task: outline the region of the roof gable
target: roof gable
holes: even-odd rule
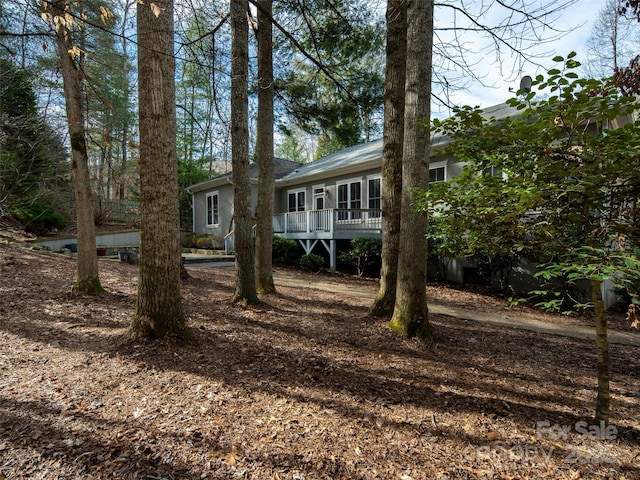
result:
[[[192,193],[210,189],[231,182],[232,176],[232,172],[225,173],[199,183],[190,186],[186,189]],[[284,159],[278,157],[274,157],[274,178],[277,180],[285,176],[289,173],[293,171],[301,165],[300,163]],[[258,178],[258,165],[255,161],[249,164],[249,173],[250,181],[257,182]]]

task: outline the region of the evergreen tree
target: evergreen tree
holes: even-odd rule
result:
[[[191,164],[191,168],[206,170],[213,175],[218,169],[216,162],[228,159],[230,124],[229,94],[230,86],[230,36],[228,20],[228,2],[219,5],[220,2],[202,2],[194,5],[194,11],[184,12],[180,19],[181,31],[178,32],[177,81],[176,89],[178,132],[178,158],[180,163],[186,162]]]
[[[89,137],[88,150],[95,194],[103,198],[117,198],[124,199],[127,181],[126,173],[129,160],[129,143],[132,136],[131,127],[135,122],[134,113],[131,102],[131,74],[134,70],[127,47],[125,23],[128,17],[130,5],[125,5],[120,15],[113,14],[118,6],[102,1],[85,3],[84,13],[89,24],[85,29],[83,50],[91,53],[85,58],[82,66],[88,80],[84,82],[88,133]],[[124,35],[118,38],[113,32],[119,29]]]
[[[57,186],[68,172],[67,156],[60,137],[44,120],[38,109],[35,91],[32,84],[33,76],[27,71],[20,68],[12,61],[0,55],[0,215],[6,213],[15,203],[29,203],[46,195],[52,187]]]
[[[375,17],[365,4],[356,6],[352,1],[311,1],[277,5],[276,10],[277,17],[285,20],[286,35],[279,31],[276,55],[283,60],[276,72],[276,84],[282,107],[295,126],[319,136],[319,146],[316,158],[331,152],[380,136],[383,98],[384,42],[384,29],[381,23],[371,20]]]

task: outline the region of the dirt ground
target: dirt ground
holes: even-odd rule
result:
[[[33,251],[0,242],[0,479],[323,479],[640,479],[640,348],[611,345],[612,413],[610,426],[595,425],[592,418],[595,401],[595,356],[592,342],[482,324],[443,315],[430,315],[436,336],[431,343],[400,339],[381,321],[367,317],[368,299],[356,293],[376,288],[376,282],[333,276],[342,287],[330,292],[310,288],[317,276],[299,272],[277,272],[299,281],[299,285],[279,285],[279,294],[263,297],[260,306],[249,308],[230,304],[234,279],[233,270],[216,268],[191,269],[183,285],[184,309],[195,338],[194,346],[178,346],[168,342],[132,344],[122,341],[136,302],[137,267],[114,261],[99,262],[104,293],[92,296],[74,292],[75,260],[64,255]],[[442,287],[429,287],[429,298],[498,313],[506,308],[501,300]],[[546,315],[551,322],[568,320]]]

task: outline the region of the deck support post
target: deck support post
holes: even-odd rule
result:
[[[328,252],[330,256],[330,271],[335,273],[337,266],[337,257],[336,240],[330,240],[328,245],[326,240],[321,240],[323,245]]]
[[[316,245],[320,242],[329,254],[330,262],[330,271],[335,273],[337,266],[337,255],[336,240],[308,240],[299,239],[299,242],[303,248],[306,254],[308,254],[312,252]]]

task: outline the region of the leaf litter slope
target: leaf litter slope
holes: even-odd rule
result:
[[[183,286],[185,310],[197,342],[188,348],[168,342],[128,344],[121,341],[134,309],[137,268],[117,262],[101,262],[101,278],[107,292],[92,297],[72,291],[75,268],[73,258],[1,245],[0,250],[0,370],[0,478],[253,478],[257,479],[598,478],[640,478],[638,402],[640,361],[637,347],[612,346],[613,419],[617,432],[606,439],[575,432],[577,422],[590,419],[595,401],[594,353],[590,342],[480,324],[445,316],[432,316],[437,337],[429,344],[399,339],[381,322],[367,317],[367,298],[309,288],[315,276],[296,273],[300,286],[280,286],[278,295],[266,296],[260,306],[248,309],[228,303],[233,293],[234,271],[222,269],[193,269]],[[334,279],[356,290],[376,288],[371,282]],[[464,303],[463,292],[451,291],[447,295]],[[550,425],[536,431],[536,421]],[[573,429],[561,434],[553,426]]]

